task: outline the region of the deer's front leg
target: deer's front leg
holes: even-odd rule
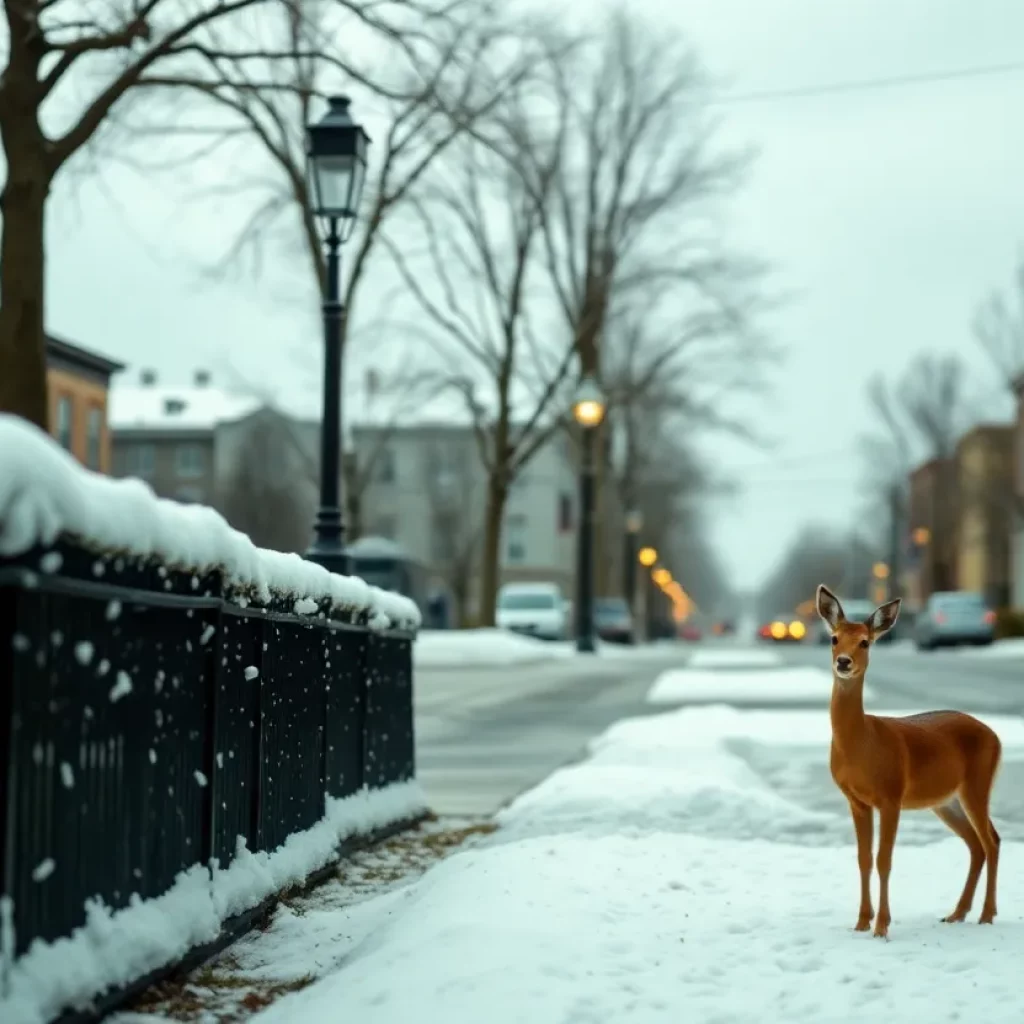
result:
[[[855,931],[867,931],[870,927],[874,914],[871,899],[870,883],[872,862],[873,822],[873,812],[871,807],[848,795],[857,841],[857,856],[860,875],[860,907]]]
[[[892,863],[892,855],[900,817],[900,807],[898,803],[890,803],[879,808],[880,826],[880,836],[877,863],[880,885],[880,903],[874,931],[875,937],[886,938],[891,920],[889,901],[889,880]]]

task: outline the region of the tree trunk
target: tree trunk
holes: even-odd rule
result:
[[[492,471],[488,483],[483,542],[481,554],[481,576],[478,626],[495,626],[496,597],[500,572],[500,546],[503,515],[508,493],[508,489],[496,471]]]
[[[21,416],[45,430],[49,428],[46,364],[44,277],[45,211],[50,182],[42,159],[34,159],[30,146],[26,160],[5,126],[4,141],[8,159],[8,179],[0,195],[0,367],[0,411]]]

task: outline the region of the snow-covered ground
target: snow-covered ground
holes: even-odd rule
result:
[[[774,667],[781,664],[782,658],[777,650],[765,648],[724,645],[720,647],[699,647],[693,653],[688,662],[688,667],[696,669],[721,668],[748,669]]]
[[[496,628],[480,628],[461,630],[422,630],[418,633],[414,647],[414,663],[417,668],[429,669],[448,668],[483,668],[522,665],[588,655],[578,655],[573,642],[546,641]],[[638,647],[597,642],[597,655],[607,658],[635,658],[647,652],[659,652],[665,650],[662,645],[645,645]]]
[[[723,702],[733,704],[754,704],[758,706],[828,704],[831,691],[831,674],[814,666],[783,666],[778,651],[771,649],[722,645],[724,646],[698,649],[688,661],[685,668],[668,670],[657,678],[647,695],[647,703],[658,705]],[[865,686],[865,698],[870,699],[875,695],[869,686]]]
[[[928,813],[903,815],[892,881],[893,923],[888,943],[852,930],[858,907],[858,876],[851,827],[846,812],[803,806],[790,787],[769,785],[756,763],[826,762],[830,723],[822,711],[744,711],[717,705],[620,722],[591,745],[590,759],[559,771],[500,814],[500,830],[488,840],[433,867],[416,883],[348,907],[333,907],[305,921],[284,917],[262,937],[261,977],[301,986],[257,1015],[258,1024],[329,1024],[345,1018],[380,1024],[442,1019],[448,1024],[704,1021],[828,1024],[869,1019],[1008,1022],[1019,1020],[1019,967],[1024,938],[1024,844],[1004,840],[997,923],[992,927],[940,924],[958,898],[967,870],[967,849]],[[1009,760],[1024,760],[1024,721],[991,717]],[[998,784],[993,815],[1000,822]]]
[[[831,697],[831,677],[827,671],[810,666],[790,666],[755,672],[723,668],[706,670],[690,668],[666,671],[656,680],[647,696],[648,702],[654,704],[672,704],[722,702],[739,704],[776,705],[819,703],[825,706]],[[875,694],[865,685],[865,697],[870,700]]]

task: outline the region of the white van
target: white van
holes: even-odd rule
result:
[[[547,640],[563,640],[568,634],[568,607],[559,587],[554,583],[509,583],[499,589],[496,605],[496,626],[500,628]]]

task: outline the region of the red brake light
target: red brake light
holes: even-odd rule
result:
[[[996,617],[995,613],[991,610],[987,610],[984,614],[984,621],[988,624],[992,624],[996,621]]]
[[[933,619],[937,624],[941,624],[945,623],[946,619],[945,614],[939,611],[933,612]]]

